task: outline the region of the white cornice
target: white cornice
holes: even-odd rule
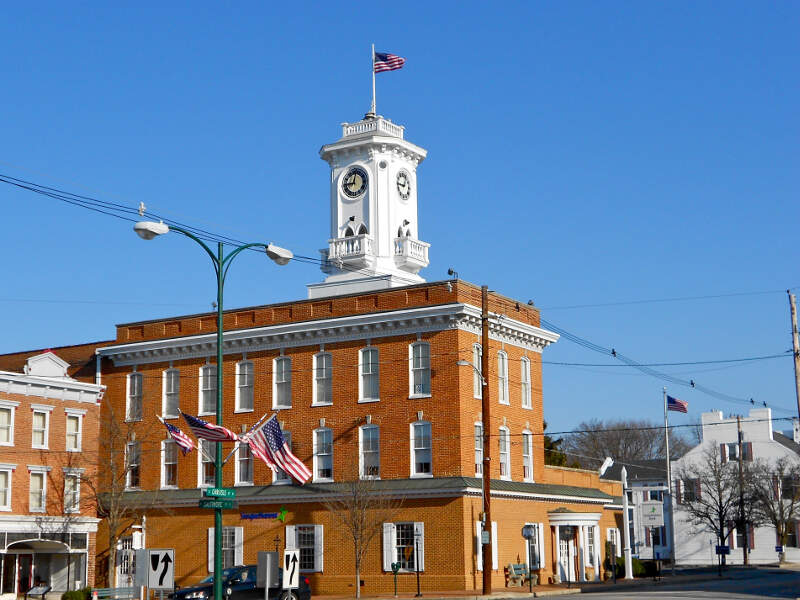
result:
[[[4,371],[0,371],[0,392],[51,399],[57,399],[98,404],[102,398],[106,387],[101,385],[86,383],[71,378],[53,377],[42,377]]]
[[[449,304],[283,324],[224,332],[223,353],[236,354],[281,348],[310,346],[340,342],[457,329],[476,333],[480,333],[480,310],[473,306],[461,303]],[[216,356],[216,333],[165,339],[102,347],[96,351],[99,356],[110,358],[116,366],[122,366]],[[555,333],[508,318],[490,320],[490,338],[537,352],[560,338]]]

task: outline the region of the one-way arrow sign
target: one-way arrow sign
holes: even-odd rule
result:
[[[296,550],[285,550],[284,554],[283,575],[283,589],[293,589],[299,587],[299,550],[295,549]]]
[[[148,567],[148,588],[152,590],[170,590],[174,589],[174,549],[148,549],[149,556]]]

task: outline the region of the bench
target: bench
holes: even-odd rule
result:
[[[509,564],[504,570],[506,581],[506,587],[515,586],[521,587],[530,581],[532,577],[536,579],[532,580],[534,584],[538,583],[538,575],[531,575],[526,564]]]
[[[119,588],[93,588],[91,594],[91,599],[102,600],[138,600],[140,592],[138,587],[123,587]]]

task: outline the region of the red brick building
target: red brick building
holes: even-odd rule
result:
[[[0,371],[0,594],[24,594],[39,580],[57,592],[94,584],[95,547],[98,520],[85,482],[96,479],[100,405],[104,387],[69,377],[70,365],[53,353],[48,351],[17,362],[20,371]],[[14,356],[3,357],[3,366],[15,363]]]

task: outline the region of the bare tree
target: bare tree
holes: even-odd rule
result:
[[[404,498],[397,495],[396,490],[387,489],[376,480],[359,478],[356,467],[350,479],[337,486],[329,499],[324,501],[324,505],[337,525],[333,530],[339,532],[344,541],[353,544],[355,575],[356,599],[361,597],[360,582],[361,565],[374,538],[382,531],[383,523],[392,521],[400,509]]]
[[[774,461],[757,464],[754,469],[753,486],[753,494],[756,509],[764,522],[769,523],[774,527],[781,546],[786,546],[788,528],[800,515],[800,466],[797,462],[786,457],[782,457]],[[785,553],[780,553],[780,562],[785,562]]]
[[[663,425],[648,420],[622,419],[605,421],[595,419],[579,423],[576,431],[565,436],[561,449],[569,458],[579,462],[583,468],[597,469],[606,457],[611,457],[620,462],[657,459],[665,457],[665,445]],[[690,446],[686,438],[672,430],[670,434],[670,453],[672,458],[679,457],[689,450]]]
[[[753,501],[753,468],[748,464],[742,475],[743,512],[740,516],[740,480],[738,464],[734,461],[724,462],[716,446],[709,445],[702,449],[699,459],[695,461],[688,461],[676,470],[675,475],[680,481],[676,489],[676,497],[678,501],[678,509],[685,513],[690,524],[696,531],[708,531],[714,534],[720,545],[725,545],[738,523],[741,528],[759,523],[760,517]]]

